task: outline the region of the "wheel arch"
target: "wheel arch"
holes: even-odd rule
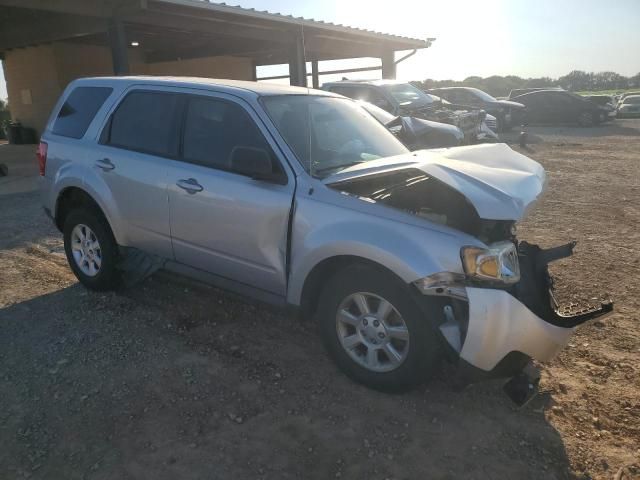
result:
[[[379,263],[366,258],[354,255],[336,255],[322,260],[315,265],[306,276],[302,287],[299,301],[300,313],[304,318],[308,318],[312,316],[317,308],[319,297],[319,292],[325,282],[339,271],[353,265],[361,265],[370,267],[394,278],[399,282],[406,284],[401,277],[396,274],[393,270]]]
[[[58,229],[62,231],[64,227],[64,223],[66,218],[71,211],[77,207],[86,206],[94,210],[104,218],[117,241],[118,237],[108,216],[105,210],[94,196],[81,187],[75,186],[67,186],[58,193],[55,204],[55,208],[53,213],[54,221]]]

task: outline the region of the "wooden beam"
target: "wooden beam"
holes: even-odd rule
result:
[[[0,51],[53,42],[71,38],[84,36],[106,31],[108,26],[107,19],[73,16],[68,16],[57,14],[49,14],[34,22],[23,21],[13,22],[9,25],[0,20]]]
[[[146,5],[146,0],[0,0],[0,8],[5,7],[15,7],[37,11],[62,13],[68,15],[80,15],[92,17],[96,17],[109,18],[115,13],[123,14],[129,12],[134,12],[143,9]]]
[[[396,73],[395,52],[391,50],[386,52],[381,56],[382,66],[382,75],[383,79],[396,79]]]
[[[289,73],[290,81],[290,85],[306,87],[307,83],[306,63],[303,40],[301,36],[295,35],[290,46]]]
[[[123,23],[121,19],[117,17],[113,17],[110,21],[109,28],[109,43],[112,55],[113,69],[113,73],[116,75],[125,75],[129,74],[129,69],[127,47],[127,41]]]
[[[189,14],[161,12],[151,9],[140,13],[135,13],[123,16],[123,20],[127,23],[136,23],[166,28],[181,29],[185,31],[207,33],[243,39],[250,39],[264,41],[278,41],[284,44],[288,42],[291,36],[291,32],[280,28],[259,27],[250,23],[232,22],[219,18],[203,15],[198,16]]]
[[[319,83],[318,61],[314,59],[311,63],[312,67],[312,88],[317,89],[319,89],[320,84]]]

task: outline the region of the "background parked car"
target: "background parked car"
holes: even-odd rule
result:
[[[518,96],[528,93],[539,91],[553,90],[558,91],[566,91],[560,87],[533,87],[531,88],[512,89],[509,94],[508,99],[512,99]]]
[[[608,95],[585,95],[585,98],[599,105],[604,105],[602,106],[610,105],[614,106],[616,102],[615,101],[612,96]]]
[[[456,126],[413,117],[406,117],[395,116],[380,108],[370,103],[361,101],[359,103],[372,115],[381,123],[385,126],[411,150],[451,147],[462,145],[464,138],[464,133]]]
[[[499,137],[496,132],[498,131],[498,123],[496,117],[487,113],[481,126],[481,130],[478,136],[479,141],[484,142],[495,142],[499,141]]]
[[[553,124],[576,123],[582,126],[591,126],[607,120],[610,112],[604,107],[597,105],[581,96],[573,93],[561,90],[542,90],[532,92],[516,97],[516,101],[526,106],[526,123],[542,123]]]
[[[622,99],[617,108],[617,115],[620,117],[629,117],[640,116],[640,95],[630,95]]]
[[[428,92],[439,96],[454,104],[461,105],[466,105],[481,109],[494,116],[497,120],[497,132],[510,130],[513,125],[521,124],[523,119],[524,105],[508,100],[499,100],[485,92],[476,88],[466,87],[446,87],[442,88],[433,89]]]
[[[396,116],[407,116],[454,125],[461,129],[465,136],[465,143],[476,143],[486,114],[484,111],[459,108],[440,100],[437,96],[430,95],[408,83],[390,80],[376,80],[372,81],[344,81],[325,83],[322,88],[357,100],[362,100],[373,104]]]

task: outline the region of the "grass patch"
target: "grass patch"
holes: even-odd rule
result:
[[[640,93],[640,87],[635,88],[619,89],[615,89],[596,91],[583,91],[575,92],[581,95],[610,95],[623,93],[630,92],[636,92]]]

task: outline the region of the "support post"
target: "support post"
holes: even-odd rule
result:
[[[306,87],[307,83],[306,65],[304,51],[304,44],[301,35],[296,34],[292,45],[291,46],[289,65],[290,85]]]
[[[129,69],[127,49],[127,42],[123,23],[121,19],[114,16],[109,23],[109,42],[112,56],[113,68],[113,73],[116,75],[125,75],[129,74]]]
[[[321,88],[320,87],[319,80],[319,74],[318,61],[314,59],[311,63],[312,71],[312,88],[317,89]]]
[[[382,75],[383,79],[395,79],[396,75],[395,52],[391,50],[389,51],[385,51],[381,57],[382,65]]]

